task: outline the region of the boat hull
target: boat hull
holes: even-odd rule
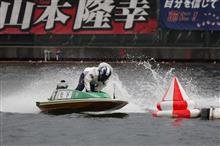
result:
[[[40,108],[42,112],[51,113],[59,113],[63,114],[64,113],[83,112],[95,112],[108,111],[117,110],[125,106],[129,102],[118,100],[109,99],[103,100],[98,100],[94,99],[90,100],[81,100],[72,99],[68,100],[57,100],[45,102],[36,102],[36,105]]]

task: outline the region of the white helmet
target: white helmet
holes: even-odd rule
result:
[[[104,81],[108,80],[108,79],[111,75],[113,72],[113,71],[112,67],[108,64],[104,62],[102,63],[100,63],[98,67],[99,76],[98,77],[99,82],[100,81]]]

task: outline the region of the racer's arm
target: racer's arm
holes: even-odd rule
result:
[[[93,79],[94,78],[92,74],[89,72],[85,75],[84,80],[85,89],[88,91],[91,91],[90,83]]]

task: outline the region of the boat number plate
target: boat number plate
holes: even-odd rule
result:
[[[70,91],[58,91],[57,96],[56,94],[56,99],[70,99],[72,96],[72,92]]]

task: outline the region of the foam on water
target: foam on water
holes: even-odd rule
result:
[[[114,94],[116,98],[116,99],[120,99],[123,100],[128,101],[129,104],[127,105],[123,108],[117,111],[118,112],[122,112],[139,113],[146,112],[146,110],[143,110],[143,109],[140,104],[139,105],[134,97],[133,99],[133,96],[129,94],[126,88],[125,89],[125,85],[123,85],[117,74],[114,74],[112,79],[110,80],[109,85],[103,90],[113,96]]]
[[[219,95],[220,94],[216,93],[212,97],[208,97],[208,93],[201,92],[197,87],[194,80],[192,78],[190,72],[193,70],[186,70],[182,72],[176,72],[176,68],[172,67],[165,69],[161,67],[160,68],[161,64],[155,62],[151,63],[147,61],[148,62],[135,62],[134,64],[137,70],[144,71],[141,75],[140,80],[136,81],[133,77],[132,73],[128,74],[124,74],[120,72],[121,69],[116,70],[108,85],[104,90],[108,93],[113,96],[115,91],[116,98],[128,101],[129,104],[117,112],[135,112],[133,113],[147,112],[146,108],[147,109],[154,110],[157,102],[161,100],[168,86],[169,81],[171,80],[174,75],[178,77],[183,87],[190,98],[196,102],[198,108],[213,106],[220,106]],[[73,67],[45,66],[43,67],[34,68],[34,71],[28,73],[28,68],[24,69],[25,71],[24,77],[19,77],[22,75],[14,72],[19,72],[19,67],[12,67],[4,72],[2,70],[1,83],[0,81],[1,87],[1,100],[0,111],[8,112],[29,113],[38,113],[39,111],[35,104],[36,101],[46,101],[50,96],[52,92],[56,86],[57,82],[63,79],[69,82],[69,88],[75,88],[78,82],[78,79],[83,68],[81,67]],[[128,76],[126,80],[133,78],[131,87],[124,83],[120,78],[122,75]],[[138,71],[133,73],[138,74]],[[83,64],[84,66],[87,64]]]
[[[58,81],[64,78],[66,78],[71,81],[71,80],[68,75],[70,73],[70,69],[65,69],[65,71],[59,70],[61,71],[55,70],[50,70],[50,66],[49,68],[43,68],[45,67],[41,68],[36,72],[33,72],[32,76],[26,82],[25,79],[27,79],[27,73],[21,80],[16,80],[10,81],[10,77],[6,77],[6,80],[1,82],[1,85],[6,88],[3,89],[1,93],[2,97],[2,102],[1,111],[12,112],[30,113],[34,113],[39,112],[39,111],[35,104],[36,101],[46,101],[50,96]],[[15,84],[11,86],[15,87],[19,85],[18,90],[11,89],[8,89],[7,84]],[[10,75],[13,76],[20,75],[19,72],[18,74]]]
[[[143,85],[141,88],[145,88],[146,90],[145,92],[151,95],[152,98],[143,98],[141,99],[145,102],[141,101],[140,103],[145,103],[146,108],[151,110],[155,110],[157,106],[155,106],[158,101],[161,101],[168,87],[169,83],[174,76],[178,77],[180,79],[181,83],[181,84],[190,98],[191,99],[196,102],[196,107],[199,108],[205,108],[212,106],[216,107],[220,107],[220,93],[217,91],[216,95],[214,92],[214,96],[207,94],[209,93],[204,93],[203,89],[199,90],[195,84],[193,83],[195,82],[190,75],[192,70],[190,70],[186,68],[185,71],[181,72],[177,72],[175,71],[176,69],[172,67],[165,71],[160,66],[160,64],[156,64],[156,68],[153,68],[151,63],[147,61],[148,62],[143,61],[145,62],[139,62],[138,65],[144,66],[145,70],[149,70],[151,73],[152,78],[154,83],[152,84]]]

